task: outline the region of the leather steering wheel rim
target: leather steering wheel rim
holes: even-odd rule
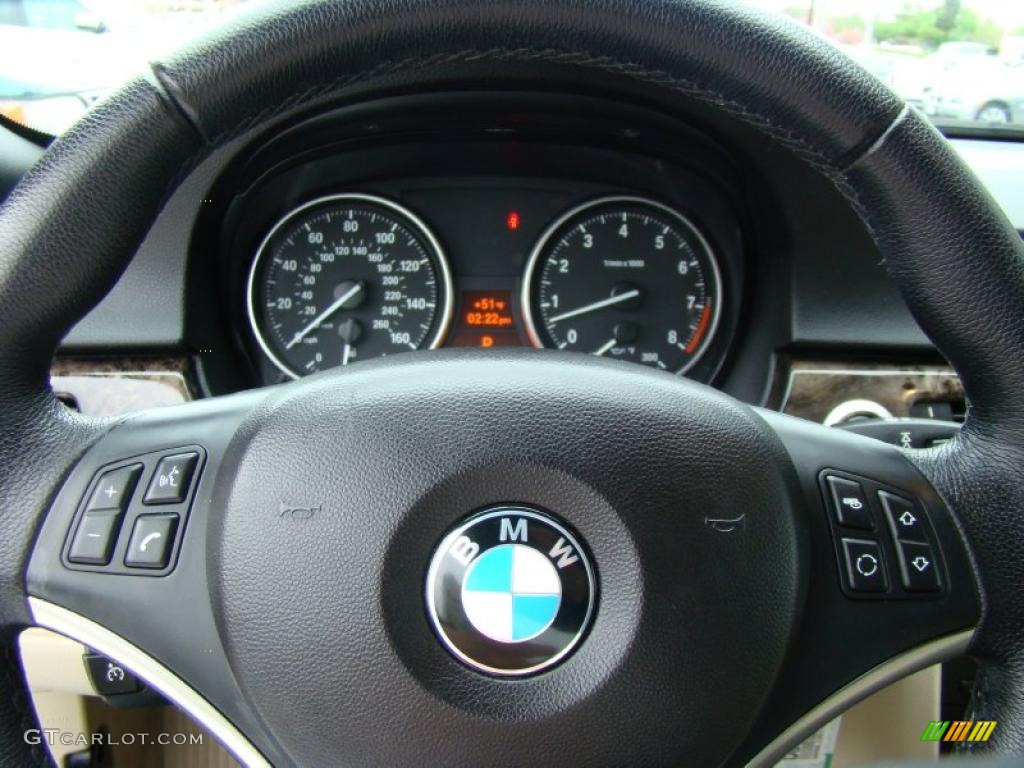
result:
[[[267,9],[168,58],[103,102],[55,144],[0,208],[0,290],[6,315],[0,329],[0,383],[4,397],[0,534],[0,608],[8,657],[0,698],[0,760],[25,760],[23,733],[32,719],[12,648],[14,633],[32,622],[26,603],[25,566],[40,522],[66,470],[111,425],[73,416],[57,402],[48,384],[49,365],[63,335],[111,289],[174,186],[198,161],[242,132],[299,110],[314,109],[402,74],[437,70],[496,84],[514,67],[602,73],[662,89],[670,98],[702,100],[767,134],[802,157],[836,185],[865,222],[917,321],[959,372],[971,404],[961,437],[948,446],[913,454],[913,459],[955,513],[973,552],[984,597],[984,616],[972,649],[984,664],[972,717],[1001,722],[987,748],[1010,753],[1024,747],[1024,606],[1018,596],[1024,573],[1024,365],[1024,251],[1019,237],[935,129],[862,70],[810,34],[754,11],[703,0],[581,3],[523,0],[482,5],[461,0],[404,3],[302,2]]]

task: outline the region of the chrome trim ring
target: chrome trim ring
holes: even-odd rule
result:
[[[389,199],[365,193],[340,193],[313,199],[291,210],[277,221],[260,243],[249,269],[246,292],[246,308],[250,327],[263,353],[275,367],[291,379],[297,379],[301,376],[278,357],[264,336],[255,317],[254,292],[256,288],[256,276],[269,243],[278,232],[295,217],[308,209],[328,203],[347,200],[354,200],[374,204],[388,209],[408,220],[434,251],[440,268],[443,285],[443,305],[436,333],[426,348],[435,350],[446,337],[452,323],[454,304],[452,276],[446,255],[436,237],[424,221],[406,207]]]
[[[892,413],[882,405],[874,401],[866,399],[851,399],[838,404],[827,414],[823,422],[825,426],[835,426],[843,423],[854,417],[863,415],[877,418],[883,420],[890,420],[894,418]]]

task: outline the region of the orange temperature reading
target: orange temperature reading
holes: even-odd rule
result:
[[[499,293],[467,292],[463,319],[466,326],[477,328],[511,328],[514,322],[507,294]]]

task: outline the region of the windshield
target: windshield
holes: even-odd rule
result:
[[[830,41],[942,127],[962,135],[1024,130],[1024,0],[743,0],[786,16]],[[58,135],[95,103],[151,60],[244,9],[249,0],[0,0],[0,114],[44,132]]]

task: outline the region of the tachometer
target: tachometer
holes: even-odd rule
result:
[[[295,377],[369,358],[435,346],[442,341],[450,323],[452,286],[449,267],[437,239],[414,214],[390,200],[363,194],[341,194],[314,200],[290,212],[271,229],[259,248],[250,271],[248,287],[248,315],[258,343],[271,362],[288,376]]]
[[[523,282],[522,303],[528,331],[534,344],[633,361],[677,373],[683,373],[695,364],[713,338],[721,308],[721,277],[715,257],[704,235],[683,215],[659,203],[636,197],[613,197],[591,201],[566,213],[542,235],[529,260]]]

